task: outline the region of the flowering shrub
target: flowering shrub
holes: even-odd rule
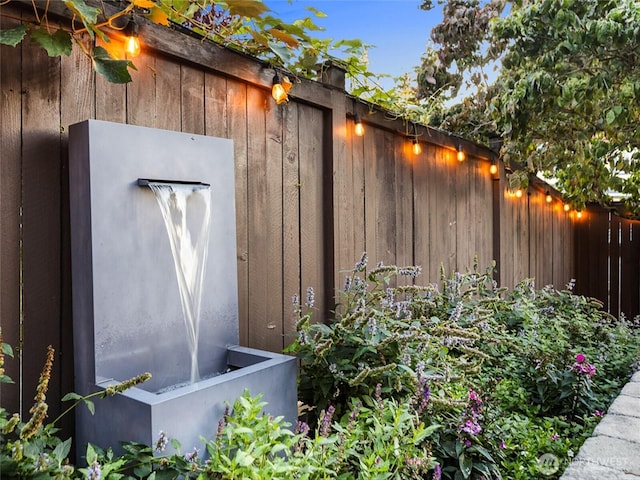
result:
[[[531,279],[523,281],[510,291],[496,287],[490,271],[455,273],[438,285],[416,286],[419,268],[378,265],[368,271],[365,255],[347,277],[335,318],[325,323],[312,323],[310,308],[303,313],[298,301],[294,302],[298,314],[297,339],[288,350],[301,358],[300,394],[304,401],[323,409],[331,403],[337,412],[343,411],[352,399],[375,395],[374,386],[381,383],[384,391],[398,402],[414,402],[421,397],[429,398],[418,411],[425,425],[440,425],[431,443],[437,464],[429,474],[437,478],[535,478],[540,475],[536,461],[544,453],[554,453],[565,466],[628,378],[640,351],[640,340],[633,322],[615,319],[603,311],[600,302],[572,294],[570,285],[562,291],[547,287],[537,291]]]

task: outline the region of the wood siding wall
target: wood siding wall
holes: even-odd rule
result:
[[[536,276],[539,284],[565,285],[573,275],[573,219],[559,209],[559,201],[549,206],[537,189],[519,201],[507,195],[504,171],[495,179],[488,172],[492,151],[445,133],[416,126],[423,153],[412,155],[406,124],[350,97],[335,86],[304,80],[294,85],[290,104],[277,107],[269,95],[273,71],[258,61],[162,27],[142,23],[140,35],[145,41],[144,53],[137,59],[133,83],[114,86],[93,73],[89,59],[76,47],[70,57],[53,58],[27,41],[15,48],[1,46],[0,209],[0,308],[3,339],[16,348],[19,360],[7,362],[7,371],[17,384],[0,386],[1,406],[13,411],[28,411],[48,344],[58,352],[49,395],[52,416],[61,409],[56,400],[73,389],[73,356],[70,288],[67,156],[68,126],[86,119],[96,119],[233,139],[235,156],[240,340],[243,345],[279,352],[295,332],[290,297],[314,286],[318,320],[328,317],[335,289],[343,287],[344,275],[366,250],[372,264],[423,265],[422,283],[438,281],[442,265],[447,273],[471,268],[476,257],[482,269],[496,259],[499,281],[507,287],[526,277]],[[352,135],[352,119],[355,112],[362,114],[367,130],[364,138]],[[462,163],[455,161],[455,147],[461,143],[470,158]],[[31,13],[11,5],[0,7],[18,17]],[[17,22],[2,16],[2,29]],[[52,1],[51,9],[63,7]]]

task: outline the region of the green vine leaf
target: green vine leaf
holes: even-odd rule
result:
[[[9,46],[14,47],[22,41],[27,31],[27,25],[18,25],[20,26],[11,29],[5,30],[0,31],[0,44],[8,45]]]
[[[36,43],[46,50],[49,57],[54,57],[62,55],[70,56],[72,49],[72,41],[70,33],[63,30],[58,30],[51,34],[44,28],[37,28],[31,34],[31,38],[34,43]]]
[[[65,6],[80,18],[92,38],[93,38],[93,30],[91,27],[97,23],[98,16],[100,13],[100,9],[88,5],[82,0],[64,0]]]
[[[109,82],[119,84],[131,82],[132,79],[129,73],[128,68],[130,67],[135,69],[133,63],[127,60],[116,60],[110,57],[107,51],[102,47],[95,47],[92,59],[94,70],[98,73],[106,78]]]

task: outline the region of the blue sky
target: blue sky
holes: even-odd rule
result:
[[[313,15],[304,7],[311,6],[325,13],[328,17],[315,19],[316,24],[325,28],[325,32],[314,32],[313,35],[319,38],[330,38],[334,40],[349,39],[357,39],[374,46],[369,51],[369,71],[378,74],[388,74],[396,77],[408,72],[413,73],[414,68],[420,64],[421,55],[425,52],[431,28],[441,21],[440,8],[429,11],[419,10],[420,0],[291,0],[264,0],[265,4],[272,9],[275,15],[288,22]]]

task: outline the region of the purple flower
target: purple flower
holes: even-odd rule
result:
[[[576,361],[572,366],[572,370],[580,374],[583,374],[587,376],[592,377],[596,372],[596,367],[590,364],[586,361],[582,363]]]
[[[599,410],[595,410],[593,414],[594,414],[594,416],[600,417],[604,416],[604,412]]]
[[[434,468],[434,472],[433,475],[432,480],[441,480],[442,471],[440,465],[438,464],[436,464]]]
[[[481,426],[474,420],[476,419],[467,419],[461,429],[461,431],[463,431],[473,436],[479,434],[482,430]]]
[[[323,413],[321,421],[320,430],[319,432],[321,436],[326,437],[329,435],[329,431],[331,426],[333,416],[335,412],[335,407],[332,405],[330,405],[327,410],[327,411]]]
[[[504,440],[501,440],[499,447],[500,449],[504,449],[506,448],[506,444],[505,444]]]
[[[87,480],[100,480],[101,476],[101,471],[100,464],[96,461],[94,461],[88,469],[87,472]]]
[[[184,458],[187,462],[191,463],[195,463],[197,459],[199,451],[197,448],[193,448],[195,449],[191,452],[184,455]]]
[[[551,439],[552,441],[556,441],[559,438],[557,434],[553,434],[552,436],[551,434]]]
[[[577,354],[575,358],[576,362],[576,363],[580,364],[584,362],[585,360],[585,356],[582,354]]]
[[[472,444],[472,442],[471,441],[467,439],[466,441],[465,439],[465,445],[466,447],[470,447]]]

